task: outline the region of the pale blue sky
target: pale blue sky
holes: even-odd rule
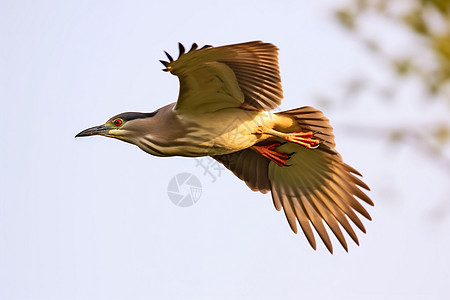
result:
[[[374,190],[369,194],[376,204],[368,209],[374,220],[365,224],[368,234],[359,234],[360,247],[350,243],[348,255],[334,239],[335,255],[330,255],[322,244],[314,252],[303,236],[291,232],[283,213],[274,209],[270,196],[252,192],[229,172],[224,172],[214,183],[197,167],[195,159],[151,157],[132,145],[101,137],[75,140],[74,135],[85,128],[102,123],[115,114],[125,111],[151,111],[177,99],[178,79],[161,71],[160,59],[164,59],[163,50],[177,54],[177,42],[219,45],[255,40],[271,42],[280,47],[280,64],[285,95],[282,109],[317,104],[316,95],[341,96],[346,78],[359,73],[373,82],[395,80],[386,76],[386,66],[373,59],[358,42],[336,25],[331,16],[336,1],[277,1],[228,1],[217,3],[210,1],[4,1],[0,3],[0,116],[2,121],[0,161],[0,299],[426,299],[444,299],[449,293],[450,267],[449,258],[448,175],[413,149],[392,146],[384,139],[353,137],[346,125],[407,124],[447,117],[439,106],[417,113],[409,101],[420,101],[416,82],[407,83],[402,100],[386,108],[371,93],[349,106],[321,107],[334,124],[338,148],[346,161],[364,174],[364,179]],[[180,172],[191,172],[201,180],[203,187],[201,199],[191,208],[179,208],[168,199],[167,186],[171,178]],[[385,30],[385,38],[394,45],[400,41],[396,34]],[[438,222],[431,217],[436,210],[445,212]],[[380,33],[384,29],[376,27],[373,32]]]

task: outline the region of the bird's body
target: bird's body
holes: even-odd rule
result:
[[[280,104],[282,96],[281,82],[278,69],[277,47],[259,41],[214,48],[210,46],[197,50],[196,43],[187,54],[180,43],[180,57],[175,61],[168,55],[170,62],[162,62],[168,71],[180,78],[180,92],[177,102],[165,106],[151,113],[123,113],[113,117],[104,124],[82,131],[76,136],[102,135],[116,138],[134,144],[147,153],[157,156],[184,156],[188,157],[211,156],[229,169],[253,190],[265,193],[271,191],[274,204],[277,210],[283,209],[293,231],[297,233],[297,221],[312,247],[317,248],[311,224],[331,253],[332,246],[323,222],[331,229],[346,251],[347,245],[340,227],[358,244],[358,239],[348,219],[364,232],[364,228],[355,211],[369,219],[369,215],[357,198],[371,205],[372,201],[358,187],[369,189],[358,177],[360,172],[345,164],[336,150],[332,128],[322,112],[311,107],[304,107],[277,113],[269,112]]]
[[[179,152],[173,155],[185,155],[189,152],[189,156],[223,155],[246,149],[268,137],[263,136],[257,132],[260,127],[272,128],[276,121],[274,114],[264,111],[248,111],[237,108],[227,108],[211,113],[205,113],[188,115],[183,117],[184,120],[193,124],[192,131],[187,134],[186,141],[197,141],[196,143],[186,144],[184,148]]]
[[[282,116],[266,111],[251,111],[238,108],[225,108],[214,112],[185,114],[180,116],[173,109],[175,102],[156,110],[152,118],[141,118],[135,121],[143,131],[137,131],[139,139],[134,139],[134,134],[129,134],[121,138],[125,141],[135,144],[144,151],[155,156],[179,156],[196,157],[228,154],[248,148],[273,136],[258,133],[258,130],[267,130],[292,126],[294,121],[287,116]],[[163,132],[159,130],[152,131],[157,123],[159,128],[166,128]],[[145,130],[145,137],[143,140],[141,134]]]

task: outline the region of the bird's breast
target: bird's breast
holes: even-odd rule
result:
[[[264,138],[259,132],[261,127],[268,127],[272,128],[275,121],[276,116],[268,112],[249,111],[236,108],[226,109],[217,112],[205,114],[196,118],[193,122],[195,124],[192,131],[185,137],[186,145],[186,150],[198,156],[227,154],[248,148],[252,146]]]

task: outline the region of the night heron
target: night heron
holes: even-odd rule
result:
[[[333,248],[324,223],[329,227],[346,251],[348,247],[341,226],[357,245],[359,240],[348,220],[365,233],[364,226],[356,212],[370,220],[370,216],[358,199],[372,205],[373,201],[359,188],[370,189],[357,177],[362,175],[344,162],[335,148],[334,136],[328,120],[320,110],[308,106],[275,113],[268,112],[279,105],[283,96],[278,64],[278,48],[272,44],[256,41],[219,47],[205,46],[198,50],[196,44],[186,53],[185,48],[179,43],[180,56],[175,60],[166,52],[169,61],[162,61],[165,70],[179,77],[180,89],[177,102],[165,106],[151,113],[127,112],[112,117],[105,124],[87,129],[79,133],[77,137],[99,135],[116,138],[136,145],[147,153],[158,156],[182,156],[191,157],[210,156],[222,164],[248,185],[250,189],[264,193],[271,192],[274,205],[277,210],[283,209],[291,229],[297,233],[297,221],[312,247],[317,248],[311,224],[331,253]]]

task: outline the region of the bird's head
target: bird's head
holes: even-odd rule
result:
[[[146,128],[145,124],[147,120],[154,117],[157,112],[149,113],[128,112],[117,115],[109,119],[105,124],[89,128],[78,133],[75,137],[83,137],[97,135],[105,136],[114,138],[122,140],[131,143],[135,143],[134,139]]]

